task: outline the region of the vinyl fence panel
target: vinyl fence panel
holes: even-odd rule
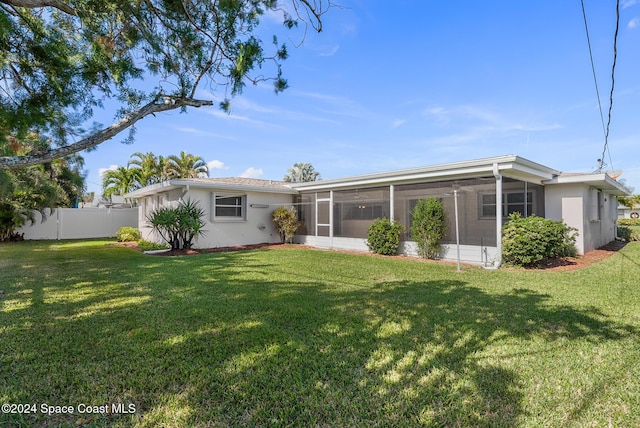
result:
[[[114,237],[118,229],[125,226],[138,227],[138,208],[126,208],[122,209],[108,208],[56,208],[43,222],[40,214],[36,212],[36,220],[32,226],[28,224],[18,230],[19,233],[24,233],[24,238],[28,240],[42,239],[46,240],[79,239]]]

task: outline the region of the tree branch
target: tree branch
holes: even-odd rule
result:
[[[34,8],[53,7],[62,11],[70,15],[77,15],[76,11],[70,6],[60,1],[56,0],[0,0],[0,2],[15,7]]]
[[[64,157],[83,150],[94,147],[112,138],[119,133],[135,124],[138,121],[151,114],[172,110],[183,107],[192,107],[211,106],[214,102],[207,100],[198,100],[187,98],[177,98],[160,96],[154,101],[127,115],[122,119],[115,123],[75,143],[65,146],[51,149],[43,153],[33,155],[19,156],[8,156],[0,157],[0,170],[13,169],[17,169],[51,161],[57,158]]]

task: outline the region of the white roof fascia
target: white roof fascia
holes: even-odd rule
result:
[[[125,198],[129,198],[134,199],[143,197],[167,191],[176,189],[181,187],[174,184],[172,180],[171,180],[143,187],[127,194],[123,195]]]
[[[266,193],[273,193],[297,195],[299,193],[295,188],[281,187],[275,187],[257,186],[238,184],[220,183],[212,182],[210,183],[198,181],[182,180],[172,180],[172,183],[182,186],[189,186],[192,188],[197,188],[212,189],[226,191],[246,191]]]
[[[629,196],[633,193],[623,185],[615,180],[605,173],[600,174],[581,174],[565,176],[559,176],[544,182],[545,185],[564,184],[584,184],[602,190],[608,191],[616,196]]]
[[[416,182],[471,178],[484,175],[493,176],[494,164],[498,165],[499,171],[506,176],[539,183],[556,175],[560,172],[513,155],[504,156],[452,163],[402,170],[380,173],[311,182],[292,184],[295,188],[301,191],[334,189],[339,188],[353,188],[361,186],[366,186],[390,184],[407,184]]]
[[[156,194],[179,188],[189,187],[191,188],[220,190],[224,192],[229,191],[272,193],[297,195],[299,193],[296,189],[290,188],[284,188],[256,186],[237,184],[219,183],[213,182],[209,183],[200,181],[193,181],[186,179],[180,180],[170,180],[157,184],[152,185],[136,190],[125,195],[126,198],[139,198]]]

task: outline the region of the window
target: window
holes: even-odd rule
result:
[[[533,206],[532,202],[533,198],[532,192],[527,192],[527,196],[526,207],[525,204],[525,194],[522,192],[515,193],[507,193],[503,196],[504,200],[503,202],[505,210],[503,210],[503,215],[506,216],[516,212],[520,213],[524,217],[529,216],[532,212]]]
[[[590,195],[591,203],[591,216],[590,221],[598,221],[602,219],[602,212],[604,205],[604,196],[601,190],[597,189],[591,189]]]
[[[481,194],[481,217],[494,217],[495,219],[496,213],[496,194]]]
[[[213,207],[212,212],[214,213],[213,220],[246,220],[246,195],[236,195],[214,194],[213,197]]]
[[[383,217],[383,208],[382,204],[369,204],[363,203],[357,204],[353,204],[344,204],[343,208],[345,213],[343,218],[346,220],[372,220]]]
[[[520,213],[524,217],[530,216],[533,212],[533,192],[527,192],[526,201],[525,205],[525,196],[524,192],[518,191],[516,192],[509,192],[503,193],[502,210],[502,216],[505,217],[516,212]],[[485,194],[480,194],[480,218],[495,218],[496,214],[496,195],[493,193],[489,193]]]

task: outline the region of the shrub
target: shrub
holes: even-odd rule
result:
[[[617,229],[617,236],[622,239],[628,242],[635,241],[640,241],[640,227],[630,226],[619,226]]]
[[[639,219],[631,218],[619,218],[621,219],[617,219],[617,224],[620,226],[640,226],[640,217]]]
[[[397,254],[400,242],[400,234],[406,231],[405,226],[397,222],[393,222],[387,218],[379,218],[374,220],[368,229],[368,234],[366,243],[370,250],[378,254],[387,255],[393,255]]]
[[[419,200],[412,212],[411,238],[418,244],[418,252],[421,257],[434,259],[439,257],[441,248],[441,240],[444,236],[446,232],[446,214],[442,202],[435,198],[429,197],[423,200]]]
[[[147,216],[147,220],[155,231],[169,244],[172,250],[179,249],[191,249],[193,239],[206,233],[203,228],[206,223],[201,219],[204,215],[205,211],[197,205],[199,203],[188,200],[180,202],[179,206],[175,208],[163,207],[156,209]]]
[[[138,241],[138,246],[141,251],[152,251],[156,250],[167,249],[168,248],[167,244],[160,244],[142,239]]]
[[[575,228],[568,227],[561,221],[556,221],[535,216],[524,218],[518,213],[510,214],[510,220],[503,226],[502,249],[502,256],[505,263],[517,266],[530,266],[535,265],[548,258],[575,256],[577,252],[575,245],[577,232]]]
[[[297,218],[297,213],[295,207],[285,208],[287,207],[283,206],[273,211],[272,218],[275,224],[276,228],[280,235],[282,242],[287,242],[291,241],[300,225],[300,223]]]
[[[139,230],[133,227],[120,227],[116,234],[117,242],[131,242],[140,240],[141,236]]]

